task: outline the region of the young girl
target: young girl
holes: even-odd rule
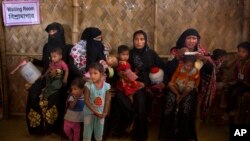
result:
[[[118,63],[118,61],[116,57],[112,55],[110,55],[106,58],[106,62],[105,60],[100,60],[99,63],[103,66],[105,74],[104,80],[105,78],[107,82],[109,82],[109,78],[112,78],[114,74],[113,66],[114,67],[116,67]],[[84,74],[84,79],[87,81],[91,80],[90,79],[90,73],[88,72]]]
[[[65,133],[71,141],[78,141],[80,140],[81,122],[83,122],[83,116],[84,98],[83,94],[84,86],[84,82],[82,78],[77,78],[73,80],[71,84],[71,92],[68,98],[67,103],[67,109],[66,113],[64,117],[64,131]]]
[[[57,93],[61,88],[64,82],[65,85],[67,82],[68,75],[69,73],[67,64],[62,60],[62,51],[60,48],[56,48],[52,50],[50,54],[52,63],[51,61],[50,65],[49,63],[49,67],[48,69],[43,76],[40,77],[42,78],[46,76],[46,86],[44,91],[40,98],[44,98],[43,97],[47,98],[55,93]],[[47,76],[50,73],[54,73],[52,72],[56,72],[56,76]],[[64,73],[64,77],[63,75]],[[63,80],[62,78],[63,76]]]
[[[85,91],[84,96],[85,100],[84,100],[86,105],[84,108],[84,125],[83,140],[86,141],[91,141],[91,139],[93,131],[94,131],[95,140],[97,141],[101,141],[102,139],[104,126],[104,122],[105,118],[107,115],[109,107],[110,102],[110,98],[111,98],[109,93],[110,87],[110,85],[103,80],[106,80],[102,78],[104,74],[104,70],[103,66],[99,63],[94,63],[89,66],[89,70],[90,76],[91,81],[85,83]]]
[[[118,47],[118,51],[119,59],[117,70],[119,74],[119,72],[124,72],[124,75],[122,76],[121,77],[117,84],[117,88],[121,91],[123,91],[125,95],[129,97],[132,102],[133,102],[133,94],[138,90],[144,87],[144,84],[140,82],[134,80],[137,79],[137,75],[131,71],[131,67],[129,63],[128,64],[129,54],[129,49],[126,45],[122,45]]]
[[[250,42],[243,42],[237,46],[238,50],[238,55],[239,57],[236,63],[235,72],[235,81],[233,82],[233,86],[231,86],[232,89],[228,91],[230,92],[229,95],[228,111],[230,115],[234,115],[234,111],[236,107],[237,98],[241,95],[245,93],[250,91]]]
[[[184,56],[184,64],[180,64],[174,74],[170,82],[169,83],[169,87],[173,94],[174,93],[176,97],[176,102],[178,103],[185,97],[194,89],[198,90],[198,86],[200,81],[199,71],[194,67],[194,64],[196,60],[195,56]]]

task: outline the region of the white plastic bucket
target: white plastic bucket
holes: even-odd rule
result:
[[[40,79],[41,73],[31,62],[27,62],[26,64],[22,66],[20,70],[21,74],[26,81],[28,81],[28,83],[33,84],[39,77]]]

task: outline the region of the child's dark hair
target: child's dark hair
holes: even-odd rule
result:
[[[170,52],[171,52],[177,49],[176,47],[172,47],[170,50]]]
[[[55,48],[51,50],[51,53],[56,53],[60,55],[62,55],[62,49],[60,48]]]
[[[81,89],[83,89],[85,84],[85,82],[81,77],[77,77],[79,78],[76,78],[72,81],[71,86],[76,86],[80,88]]]
[[[125,45],[120,45],[118,48],[118,54],[123,53],[121,52],[129,51],[129,47]]]
[[[104,74],[105,71],[103,65],[97,62],[93,63],[91,63],[89,67],[89,71],[91,69],[96,69],[97,70],[102,74]]]
[[[227,52],[225,50],[221,49],[216,49],[214,50],[213,51],[213,55],[212,56],[213,60],[218,60],[219,58],[227,55]]]
[[[241,43],[237,46],[238,50],[240,48],[246,49],[250,55],[250,42],[243,42]]]
[[[196,60],[196,57],[193,55],[184,55],[183,59],[184,63],[189,62],[193,62],[193,64]]]

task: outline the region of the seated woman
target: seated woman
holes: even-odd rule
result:
[[[28,96],[26,108],[26,117],[28,130],[30,134],[48,134],[53,132],[58,133],[61,131],[60,126],[63,120],[64,108],[60,108],[60,107],[64,107],[63,104],[65,103],[64,98],[65,96],[61,93],[54,94],[53,96],[48,97],[47,102],[43,103],[39,103],[39,95],[41,94],[42,90],[45,86],[45,80],[38,79],[29,89],[28,92]],[[39,60],[31,58],[30,60],[36,65],[43,67],[43,71],[44,70],[42,74],[46,73],[45,72],[49,67],[50,59],[50,55],[52,50],[58,47],[62,49],[63,51],[63,58],[67,58],[66,55],[67,52],[66,49],[67,48],[65,43],[64,30],[62,25],[58,23],[52,23],[47,26],[45,30],[48,34],[48,41],[43,48],[42,60]],[[50,75],[52,76],[56,76],[56,71],[51,71]],[[48,110],[42,111],[42,107],[46,105]],[[50,116],[45,116],[46,114]]]
[[[180,116],[175,115],[176,107],[176,100],[175,95],[168,93],[165,95],[162,115],[159,134],[159,140],[165,141],[168,140],[197,140],[195,125],[195,114],[196,106],[195,108],[196,100],[196,96],[197,92],[194,88],[193,90],[191,90],[186,98],[183,98],[180,106],[178,114]],[[175,54],[175,58],[168,62],[166,68],[166,81],[169,82],[179,65],[183,63],[183,59],[185,51],[191,51],[189,52],[196,51],[200,53],[195,57],[203,60],[207,59],[205,57],[207,54],[203,48],[202,49],[199,43],[200,41],[200,36],[197,30],[191,28],[183,32],[177,41],[175,49],[176,49]],[[179,120],[178,125],[175,124],[178,116]],[[178,132],[175,132],[177,127],[179,128]]]
[[[95,27],[88,27],[84,29],[84,30],[81,37],[81,41],[71,49],[70,55],[69,66],[70,70],[74,76],[73,75],[74,78],[79,77],[83,77],[86,72],[88,72],[88,68],[91,63],[98,62],[101,60],[106,60],[106,58],[104,52],[104,46],[102,42],[102,34],[101,30]]]
[[[122,91],[118,91],[114,99],[113,107],[111,115],[112,115],[112,133],[115,135],[124,135],[125,130],[129,125],[133,125],[133,137],[137,140],[147,140],[148,136],[147,115],[147,100],[146,89],[142,88],[136,92],[133,96],[133,104],[131,101]],[[147,36],[145,32],[141,30],[139,30],[134,33],[133,38],[133,48],[130,52],[129,57],[129,63],[131,66],[132,71],[136,72],[138,76],[137,81],[143,82],[147,88],[150,83],[149,75],[151,67],[157,66],[164,70],[165,66],[164,62],[160,58],[152,49],[150,49],[147,43]],[[165,83],[155,84],[155,87],[161,88],[165,87]]]

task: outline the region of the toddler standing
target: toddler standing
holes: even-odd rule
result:
[[[85,105],[84,110],[84,124],[83,141],[91,141],[92,134],[94,131],[94,136],[96,141],[100,141],[102,140],[104,125],[105,118],[107,115],[111,97],[109,93],[110,88],[109,84],[105,82],[105,79],[103,79],[104,75],[104,70],[103,66],[99,63],[92,63],[89,67],[90,81],[86,82],[84,95],[86,107]]]

